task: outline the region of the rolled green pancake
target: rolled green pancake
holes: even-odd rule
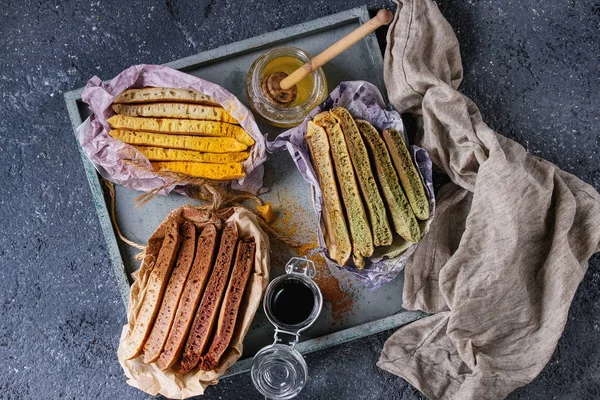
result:
[[[353,258],[355,265],[359,268],[363,268],[365,264],[364,258],[372,256],[374,249],[372,235],[371,231],[354,172],[347,145],[340,125],[330,112],[322,112],[314,117],[313,122],[325,129],[330,144],[332,156],[348,220],[353,246]]]
[[[411,242],[418,242],[420,238],[420,231],[418,223],[408,201],[401,188],[389,154],[385,144],[379,133],[368,121],[356,120],[357,127],[370,148],[376,168],[378,179],[391,215],[395,230],[404,239]]]
[[[415,215],[420,220],[425,220],[429,219],[430,213],[428,200],[426,196],[424,187],[412,158],[400,134],[397,130],[383,130],[383,137],[392,159],[395,168],[398,174],[403,189]]]
[[[381,196],[379,192],[369,158],[368,152],[366,147],[354,120],[348,110],[342,107],[337,107],[330,111],[341,126],[358,181],[363,196],[369,213],[371,227],[373,232],[373,241],[375,246],[389,246],[392,242],[392,232],[387,218],[385,206]]]

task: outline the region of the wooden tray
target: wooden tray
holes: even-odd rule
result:
[[[403,275],[376,291],[370,292],[348,271],[337,269],[329,270],[316,252],[317,236],[317,219],[313,209],[309,186],[301,177],[287,152],[269,154],[265,169],[264,185],[271,190],[260,197],[272,204],[279,214],[273,226],[281,232],[290,235],[304,244],[303,249],[295,252],[282,243],[273,239],[271,248],[272,278],[282,274],[285,262],[294,255],[307,256],[317,262],[319,273],[316,280],[323,292],[325,302],[321,316],[309,330],[303,333],[297,349],[302,353],[315,351],[406,324],[423,316],[423,313],[406,311],[401,308]],[[361,7],[221,47],[166,64],[172,67],[221,85],[248,105],[245,90],[246,74],[252,62],[261,54],[274,47],[289,45],[301,48],[312,54],[317,54],[370,18],[366,7]],[[116,216],[118,225],[125,237],[143,244],[168,213],[175,208],[195,201],[186,197],[174,194],[163,197],[157,197],[140,209],[134,208],[134,201],[141,193],[116,185]],[[129,293],[129,274],[139,268],[139,263],[133,259],[138,250],[130,247],[117,239],[109,215],[110,201],[103,192],[98,173],[85,155],[81,153],[85,169],[115,275],[117,285],[126,306]],[[374,84],[384,93],[382,56],[375,35],[371,34],[324,67],[330,92],[342,81],[365,80]],[[243,357],[227,371],[231,375],[249,370],[251,358],[260,348],[273,342],[273,329],[260,308],[245,339]],[[82,88],[64,94],[74,130],[89,116],[88,106],[80,101]],[[283,130],[269,126],[257,116],[258,126],[271,140]]]

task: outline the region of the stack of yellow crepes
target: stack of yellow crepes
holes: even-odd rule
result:
[[[117,114],[108,119],[111,129],[110,136],[132,145],[150,160],[155,170],[160,171],[165,170],[184,174],[195,177],[217,180],[230,180],[242,178],[246,175],[241,163],[249,157],[249,149],[256,142],[217,101],[209,96],[194,90],[152,87],[148,88],[126,90],[114,99],[113,109]]]

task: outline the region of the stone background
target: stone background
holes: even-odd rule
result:
[[[107,80],[134,63],[162,63],[363,4],[363,0],[284,0],[273,2],[265,0],[169,0],[165,2],[123,1],[3,1],[0,23],[0,285],[0,399],[55,398],[135,399],[148,397],[127,385],[115,356],[117,344],[125,313],[117,290],[63,98],[63,92],[83,86],[93,74]],[[462,90],[478,104],[488,125],[521,143],[532,153],[547,159],[600,189],[599,131],[600,77],[600,5],[599,1],[549,0],[466,1],[438,0],[439,6],[456,31],[460,41],[465,73]],[[565,332],[549,364],[535,381],[511,394],[510,399],[600,399],[600,257],[595,256],[574,300]],[[311,379],[300,398],[423,399],[422,395],[404,381],[375,367],[382,345],[391,332],[384,333],[307,356]],[[206,399],[260,399],[247,374],[227,379],[207,390]],[[369,10],[395,6],[390,1],[368,0]]]

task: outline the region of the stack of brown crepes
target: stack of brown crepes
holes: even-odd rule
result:
[[[117,355],[130,384],[152,395],[161,394],[170,398],[186,398],[203,394],[208,385],[217,383],[219,378],[242,355],[243,341],[261,301],[264,290],[269,280],[269,238],[260,227],[254,213],[244,208],[207,205],[194,207],[188,205],[173,210],[150,237],[142,255],[143,260],[140,269],[134,272],[128,307],[128,322],[123,329]]]

